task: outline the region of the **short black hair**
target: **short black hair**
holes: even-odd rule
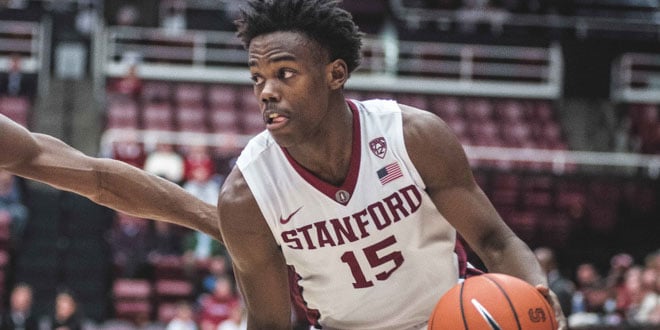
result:
[[[242,41],[247,50],[252,39],[258,36],[279,31],[286,31],[302,33],[328,51],[331,60],[341,59],[346,62],[349,72],[354,71],[359,66],[361,59],[362,34],[354,22],[350,13],[339,7],[340,0],[249,0],[247,6],[242,9],[240,16],[235,22],[237,29],[237,35]]]

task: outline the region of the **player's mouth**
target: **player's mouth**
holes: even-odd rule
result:
[[[281,113],[274,111],[266,111],[264,114],[264,120],[266,124],[266,128],[269,130],[275,130],[280,128],[284,126],[288,122],[289,118],[285,115]]]

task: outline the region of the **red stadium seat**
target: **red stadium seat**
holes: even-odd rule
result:
[[[490,196],[489,196],[494,205],[499,206],[516,208],[519,202],[520,190],[521,190],[520,183],[520,179],[518,175],[511,173],[500,173],[493,176],[491,185],[492,189]]]
[[[158,304],[156,317],[158,322],[165,324],[169,323],[176,315],[177,313],[178,304],[174,302],[163,302]]]
[[[114,299],[128,300],[132,299],[136,299],[140,300],[145,299],[149,299],[152,292],[152,288],[150,283],[146,280],[139,279],[119,278],[114,281],[113,286],[113,295]]]
[[[137,102],[132,99],[124,97],[125,98],[109,98],[106,116],[107,119],[106,128],[139,128],[139,108]]]
[[[451,96],[436,96],[431,98],[430,105],[430,110],[435,113],[440,117],[446,120],[449,120],[453,118],[463,118],[463,111],[461,101],[457,97]]]
[[[151,312],[152,300],[152,288],[151,284],[148,280],[140,279],[119,278],[114,281],[112,290],[113,302],[116,318],[136,321],[148,318]]]
[[[239,108],[241,112],[259,112],[260,106],[259,108],[259,103],[257,99],[252,90],[253,89],[241,88],[240,91],[240,106]]]
[[[236,105],[236,88],[231,86],[223,85],[214,85],[208,88],[208,102],[211,108],[218,107],[227,107],[234,108]]]
[[[546,123],[555,121],[554,110],[552,104],[548,101],[539,101],[535,103],[531,116],[531,120],[535,122]]]
[[[242,112],[243,116],[242,115],[243,132],[246,134],[255,134],[260,132],[265,129],[265,125],[262,114],[258,111],[248,111]]]
[[[521,148],[525,146],[531,147],[535,146],[532,140],[531,128],[525,122],[515,121],[503,123],[501,127],[502,139],[504,146],[517,148]]]
[[[156,81],[149,81],[144,83],[142,90],[142,99],[146,102],[161,101],[159,102],[167,101],[171,100],[172,89],[170,84],[166,82]]]
[[[498,120],[504,123],[518,122],[525,120],[525,107],[521,101],[515,100],[508,100],[500,103],[496,108],[496,112]]]
[[[233,108],[217,107],[210,110],[210,119],[211,125],[213,132],[218,133],[231,133],[240,131],[238,121],[238,117],[236,113]]]
[[[163,102],[156,103],[149,103],[144,106],[143,111],[143,124],[145,129],[160,130],[173,130],[173,121],[171,107],[169,103]]]
[[[197,83],[179,83],[174,88],[174,97],[177,104],[181,105],[198,104],[203,104],[205,97],[205,86],[201,84]]]
[[[397,96],[397,101],[402,104],[408,105],[420,109],[425,110],[429,110],[429,102],[426,96],[422,95],[412,94],[404,94]]]
[[[186,278],[183,257],[176,255],[169,255],[165,256],[160,256],[150,261],[154,271],[154,277],[156,280],[167,279],[178,280]]]
[[[206,116],[206,109],[202,105],[189,103],[189,104],[180,106],[175,110],[178,126],[179,131],[194,132],[207,132],[208,130]]]
[[[468,127],[467,123],[463,119],[459,117],[454,117],[456,118],[447,119],[445,120],[448,125],[456,136],[461,140],[463,138],[468,136]]]
[[[476,145],[487,146],[501,146],[502,144],[500,137],[499,128],[494,121],[487,120],[483,120],[479,121],[468,121],[468,131],[472,139]]]
[[[193,286],[190,281],[186,280],[163,279],[159,280],[156,280],[154,286],[154,291],[156,300],[160,302],[165,301],[174,301],[185,300],[191,298],[193,294]]]
[[[489,100],[485,99],[471,99],[466,102],[464,108],[465,113],[466,117],[469,121],[486,121],[492,119],[493,105]]]
[[[528,211],[524,212],[514,212],[504,219],[508,223],[511,228],[523,241],[528,242],[532,242],[536,239],[536,235],[538,228],[538,221],[537,214],[533,212]]]

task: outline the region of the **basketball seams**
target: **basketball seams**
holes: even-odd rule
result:
[[[468,326],[467,321],[465,316],[465,312],[463,300],[463,295],[464,291],[465,281],[464,281],[460,283],[459,298],[459,303],[461,315],[461,319],[462,319],[465,330],[468,330]]]
[[[518,330],[521,330],[521,324],[516,310],[508,294],[496,279],[488,274],[485,274],[481,276],[483,276],[494,284],[498,289],[504,296],[512,312],[518,328]]]

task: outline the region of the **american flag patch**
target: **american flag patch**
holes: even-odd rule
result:
[[[401,170],[399,164],[395,162],[388,165],[384,167],[377,171],[378,177],[382,185],[384,185],[394,180],[402,177],[403,175]]]

